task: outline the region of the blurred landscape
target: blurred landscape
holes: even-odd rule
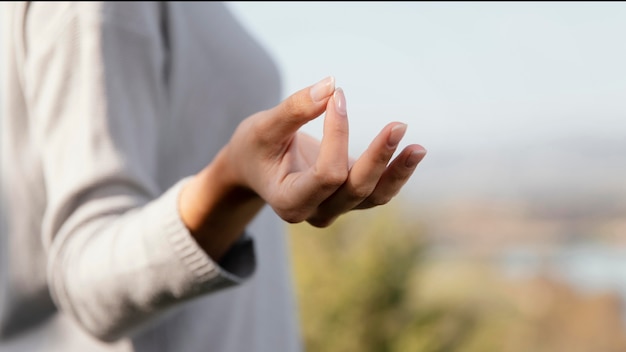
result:
[[[282,69],[285,95],[333,73],[348,95],[352,145],[361,151],[385,122],[398,118],[410,123],[406,140],[423,144],[429,152],[404,191],[387,206],[347,214],[329,228],[317,229],[305,224],[289,225],[294,278],[299,299],[301,326],[307,352],[494,352],[626,352],[626,46],[626,4],[617,2],[544,2],[508,3],[384,2],[355,4],[351,2],[233,2],[228,4],[272,54]],[[307,128],[319,137],[320,125],[313,122]]]
[[[306,224],[291,225],[292,254],[300,303],[302,326],[308,351],[586,351],[626,351],[626,339],[626,175],[626,140],[573,137],[461,154],[439,154],[431,150],[402,194],[385,207],[350,213],[327,229],[316,229]]]

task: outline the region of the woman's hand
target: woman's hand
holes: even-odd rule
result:
[[[426,153],[424,148],[415,144],[407,146],[394,160],[389,162],[406,130],[406,125],[398,122],[389,123],[374,139],[366,151],[355,162],[348,156],[348,142],[349,132],[344,93],[340,88],[335,90],[333,77],[329,77],[311,87],[298,91],[274,108],[254,114],[241,123],[224,150],[227,172],[235,186],[252,190],[268,203],[281,218],[290,223],[306,221],[317,227],[326,227],[341,214],[354,209],[363,209],[385,204],[400,191]],[[321,115],[326,110],[322,141],[298,131],[302,125]]]
[[[340,215],[353,209],[363,209],[385,204],[401,190],[427,151],[419,145],[409,145],[389,162],[406,130],[406,125],[396,122],[388,124],[374,139],[366,151],[356,161],[348,157],[349,130],[344,93],[341,89],[335,89],[334,80],[331,76],[313,86],[298,91],[275,107],[255,114],[242,121],[229,141],[210,164],[188,182],[182,190],[179,200],[179,211],[183,222],[200,245],[213,260],[219,260],[242,233],[248,224],[267,202],[283,220],[292,223],[306,221],[317,227],[326,227]],[[322,141],[297,131],[303,125],[326,111]]]

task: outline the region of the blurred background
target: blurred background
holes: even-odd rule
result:
[[[331,74],[346,93],[351,130],[350,149],[357,157],[386,123],[401,120],[409,125],[403,144],[420,143],[429,152],[404,191],[387,206],[349,214],[327,229],[316,229],[303,223],[289,227],[302,327],[308,351],[626,351],[626,334],[626,92],[626,2],[230,2],[230,8],[273,55],[282,70],[285,96]],[[303,127],[308,132],[321,138],[321,119]]]

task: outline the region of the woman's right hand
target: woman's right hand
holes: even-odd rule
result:
[[[229,175],[233,185],[252,190],[268,203],[281,218],[290,223],[306,221],[315,226],[325,227],[341,214],[354,209],[363,209],[385,204],[396,195],[407,181],[426,152],[424,148],[415,144],[407,146],[393,161],[389,162],[406,130],[406,125],[398,122],[389,123],[374,139],[366,151],[356,161],[348,156],[349,131],[345,97],[342,88],[335,89],[334,78],[329,77],[312,86],[305,88],[290,96],[274,108],[254,114],[241,123],[224,149],[225,164],[225,175]],[[326,111],[323,132],[322,141],[298,131],[304,124]]]
[[[400,191],[426,153],[424,148],[416,144],[405,147],[394,160],[390,161],[406,129],[406,125],[398,122],[389,123],[374,139],[364,153],[356,160],[348,157],[348,142],[349,132],[345,98],[342,89],[335,89],[334,78],[329,77],[292,95],[273,108],[256,113],[240,123],[228,142],[210,164],[185,185],[179,199],[179,211],[183,222],[197,241],[212,258],[219,260],[242,233],[248,224],[267,202],[283,220],[292,223],[306,221],[317,227],[326,227],[343,213],[355,209],[363,209],[385,204]],[[322,141],[297,131],[307,122],[319,116],[326,111]]]

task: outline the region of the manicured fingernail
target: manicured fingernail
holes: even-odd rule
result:
[[[418,163],[419,163],[426,153],[426,151],[424,150],[419,150],[415,151],[412,151],[410,155],[408,156],[406,160],[405,165],[407,168],[412,168],[416,167]]]
[[[314,85],[310,89],[310,95],[313,102],[319,102],[326,98],[334,91],[335,87],[335,80],[333,76],[329,76],[320,81]]]
[[[407,128],[406,124],[401,123],[394,126],[391,130],[388,139],[387,144],[389,148],[395,148],[399,144],[405,133]]]
[[[345,96],[343,91],[341,88],[337,88],[334,94],[334,98],[336,106],[336,111],[340,114],[345,116],[347,113]]]

